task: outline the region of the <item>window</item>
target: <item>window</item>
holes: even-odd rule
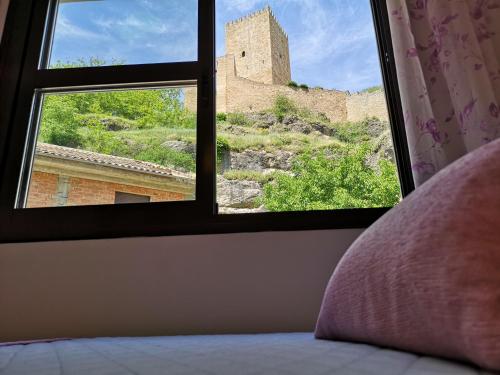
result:
[[[217,41],[221,51],[217,57],[218,64],[225,67],[217,76],[217,91],[216,95],[218,151],[217,196],[220,214],[390,207],[400,202],[401,194],[384,87],[371,8],[368,1],[341,0],[334,3],[320,0],[293,3],[271,2],[271,6],[257,7],[250,11],[226,7],[224,0],[219,0],[217,11]],[[245,62],[233,58],[239,49],[248,52]]]
[[[279,2],[263,8],[258,1],[250,11],[223,5],[216,13],[215,1],[196,0],[150,1],[20,0],[11,3],[2,44],[0,122],[0,241],[20,241],[248,231],[366,227],[400,197],[396,161],[404,195],[412,190],[402,127],[397,126],[402,118],[394,72],[386,12],[380,1],[372,0],[375,28],[371,25],[371,11],[368,0],[362,5],[362,22],[371,26],[371,56],[363,62],[380,72],[376,53],[383,54],[382,73],[374,83],[386,89],[369,88],[362,72],[350,78],[344,65],[331,70],[324,67],[340,64],[338,59],[315,65],[316,59],[328,57],[332,26],[319,22],[318,27],[330,26],[316,45],[307,41],[314,35],[313,25],[302,25],[296,17],[287,18]],[[381,196],[380,191],[370,191],[382,177],[390,178],[392,200],[369,201],[364,195]],[[391,144],[390,122],[396,145],[389,150],[374,144],[379,157],[358,146],[368,138],[379,137],[381,143]],[[358,82],[358,94],[348,94],[354,86],[329,84],[324,88],[317,87],[333,73]],[[317,0],[311,10],[297,3],[293,14],[307,11],[327,15],[329,3]],[[377,101],[385,116],[383,121],[363,120],[373,102]],[[360,173],[347,176],[352,186],[344,185],[340,170],[352,167]],[[359,122],[341,117],[350,111],[364,111]],[[246,60],[240,67],[237,53]],[[352,65],[360,59],[344,61]],[[332,197],[343,204],[329,202]],[[26,9],[34,16],[26,18]],[[357,187],[360,196],[352,195]],[[379,164],[389,156],[393,159]]]
[[[143,203],[148,203],[152,200],[150,196],[134,194],[130,193],[119,192],[115,192],[115,198],[114,203],[117,204]]]

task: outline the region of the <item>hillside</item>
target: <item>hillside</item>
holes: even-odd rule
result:
[[[217,118],[218,200],[221,212],[250,212],[271,210],[276,211],[381,206],[395,204],[400,198],[388,123],[371,118],[357,123],[331,123],[324,115],[300,108],[285,97],[278,97],[268,110],[254,113],[218,113]],[[152,162],[186,172],[195,172],[195,140],[196,136],[195,115],[182,108],[179,91],[168,89],[108,93],[52,95],[45,99],[40,138],[43,142],[84,149],[96,152]]]

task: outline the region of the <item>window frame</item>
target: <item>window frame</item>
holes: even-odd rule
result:
[[[11,0],[0,47],[0,92],[2,99],[0,103],[0,182],[0,242],[20,242],[198,234],[272,231],[365,228],[386,212],[389,208],[367,208],[298,212],[275,212],[244,214],[218,214],[216,196],[215,45],[215,0],[198,0],[198,61],[169,63],[38,70],[39,61],[46,61],[48,48],[41,48],[49,42],[43,35],[49,35],[47,28],[53,24],[57,4],[57,0]],[[84,87],[101,88],[107,87],[118,88],[158,87],[162,84],[183,86],[187,82],[197,82],[197,129],[196,200],[137,204],[14,209],[22,170],[24,180],[32,173],[24,164],[32,159],[35,146],[34,131],[30,130],[31,119],[38,115],[40,92],[33,98],[33,93],[41,89],[63,91]],[[382,0],[371,0],[372,9],[399,175],[403,196],[408,195],[414,188],[394,61],[387,9]]]

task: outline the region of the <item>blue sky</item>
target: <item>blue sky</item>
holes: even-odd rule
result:
[[[217,56],[224,55],[224,23],[270,5],[289,36],[293,80],[313,86],[354,91],[381,84],[381,76],[369,0],[217,0]],[[196,60],[197,56],[197,0],[102,0],[60,4],[51,61],[74,61],[79,58],[98,57],[108,61],[121,60],[131,64]]]

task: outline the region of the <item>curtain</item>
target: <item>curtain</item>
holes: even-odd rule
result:
[[[387,0],[399,83],[414,177],[417,187],[441,169],[463,155],[500,136],[500,0]]]

